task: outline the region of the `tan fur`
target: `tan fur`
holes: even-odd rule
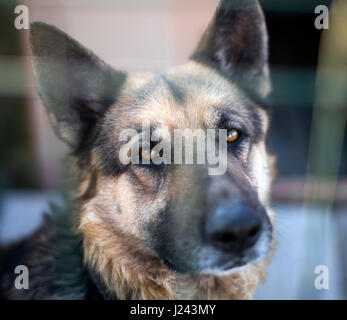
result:
[[[230,275],[221,277],[204,275],[178,275],[167,269],[155,256],[152,252],[142,247],[135,235],[126,234],[119,229],[108,215],[114,211],[100,199],[100,203],[96,200],[82,208],[81,215],[87,210],[91,210],[99,219],[91,219],[81,224],[79,230],[83,235],[83,246],[85,262],[100,274],[110,292],[115,293],[118,299],[244,299],[250,299],[255,288],[264,278],[268,258],[260,262],[254,263],[240,271]]]
[[[141,247],[140,242],[133,236],[125,234],[104,217],[108,209],[101,204],[92,206],[98,216],[103,216],[102,220],[87,222],[80,226],[79,231],[83,233],[83,246],[86,264],[90,265],[104,280],[109,291],[116,294],[119,299],[244,299],[250,299],[255,288],[264,278],[267,259],[253,264],[240,271],[230,275],[221,277],[204,275],[179,275],[170,271],[155,257],[153,253]]]
[[[165,199],[177,196],[184,188],[176,186],[176,191],[164,186],[159,195],[153,196],[150,177],[143,175],[136,177],[149,187],[146,193],[141,193],[134,185],[132,180],[126,173],[115,179],[102,176],[97,168],[100,160],[93,153],[92,164],[92,169],[83,170],[77,166],[74,170],[79,184],[75,196],[78,200],[78,207],[77,232],[82,235],[83,240],[84,262],[98,273],[104,281],[110,293],[114,294],[120,299],[172,299],[176,298],[191,299],[250,299],[257,284],[264,279],[265,269],[269,257],[259,262],[252,263],[239,271],[227,276],[193,275],[180,275],[171,271],[157,258],[153,252],[143,246],[139,226],[143,223],[156,218],[156,214],[165,206]],[[204,123],[214,124],[214,119],[212,105],[217,105],[222,97],[218,92],[207,97],[196,92],[191,95],[187,103],[192,105],[188,109],[177,105],[168,92],[162,92],[160,96],[154,97],[149,100],[150,109],[143,106],[144,111],[135,115],[135,122],[140,122],[144,119],[151,122],[158,121],[169,128],[186,127],[190,128],[199,127]],[[262,189],[265,205],[268,205],[268,197],[271,179],[270,173],[273,163],[267,155],[263,143],[255,148],[254,158],[258,158],[263,155],[264,165],[270,169],[266,173],[269,177],[269,183]],[[180,72],[185,73],[208,73],[224,86],[231,86],[219,78],[211,71],[206,70],[197,63],[190,62]],[[127,86],[134,88],[143,86],[152,79],[148,76],[141,80],[135,78],[128,80]],[[146,213],[145,217],[137,215],[138,208],[145,205],[150,200],[150,206],[142,208]],[[119,99],[119,104],[128,104],[131,97],[125,95]],[[183,175],[179,181],[183,187],[189,185],[189,181],[184,181]],[[271,213],[270,220],[275,218]],[[171,179],[169,171],[167,179]],[[249,177],[250,181],[256,177]]]

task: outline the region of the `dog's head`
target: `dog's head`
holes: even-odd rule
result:
[[[268,115],[259,102],[269,93],[270,87],[267,60],[267,35],[263,14],[256,0],[221,1],[213,19],[194,53],[186,64],[159,74],[129,74],[114,70],[64,33],[44,23],[34,23],[31,27],[31,45],[35,78],[39,93],[47,109],[52,124],[58,136],[69,145],[75,158],[81,198],[80,225],[105,225],[104,234],[95,232],[94,236],[103,238],[136,239],[137,250],[151,253],[171,269],[183,273],[199,273],[222,274],[264,257],[270,245],[272,229],[268,212],[270,180],[270,163],[265,146],[265,138],[268,125]],[[144,122],[148,124],[150,133],[164,131],[173,137],[175,129],[223,129],[227,155],[226,171],[220,175],[209,175],[209,165],[169,163],[156,164],[151,160],[160,153],[154,148],[168,136],[145,147],[142,143]],[[123,137],[127,129],[136,129],[139,148],[139,163],[125,163],[120,160],[120,152],[125,145],[133,143]],[[174,152],[175,143],[169,144]]]

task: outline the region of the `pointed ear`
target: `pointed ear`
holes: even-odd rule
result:
[[[76,148],[85,141],[98,120],[112,103],[116,100],[117,96],[126,77],[124,73],[113,70],[91,52],[63,32],[54,27],[41,22],[31,23],[30,36],[30,43],[32,55],[32,62],[36,86],[39,94],[46,108],[55,131],[58,136],[72,147]]]
[[[268,67],[268,43],[267,31],[264,16],[259,3],[255,0],[222,0],[217,9],[213,19],[201,40],[196,51],[192,56],[193,59],[206,62],[214,65],[229,76],[238,81],[241,86],[255,94],[263,98],[270,92],[271,88]]]

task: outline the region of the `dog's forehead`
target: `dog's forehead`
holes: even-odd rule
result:
[[[128,120],[138,126],[144,121],[171,128],[192,128],[215,127],[221,111],[227,113],[231,111],[246,119],[250,117],[250,111],[258,113],[260,118],[266,119],[266,113],[252,104],[238,87],[213,69],[194,61],[190,61],[181,66],[170,69],[166,73],[150,74],[133,74],[129,76],[121,97],[111,112],[116,118],[120,111],[123,115],[128,116]]]

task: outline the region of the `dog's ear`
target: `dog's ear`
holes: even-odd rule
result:
[[[76,148],[87,139],[88,135],[99,119],[107,109],[115,100],[126,77],[124,73],[113,70],[91,52],[63,32],[54,27],[41,22],[31,23],[30,42],[33,68],[36,86],[40,96],[47,110],[56,134],[73,148]]]
[[[265,97],[271,90],[268,67],[268,42],[267,31],[264,16],[259,3],[255,0],[222,0],[219,5],[212,21],[203,36],[192,58],[197,60],[206,62],[214,65],[229,76],[235,79],[246,89],[251,91],[261,97]]]

